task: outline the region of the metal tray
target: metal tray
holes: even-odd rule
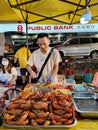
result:
[[[73,98],[76,99],[93,99],[95,97],[95,93],[89,92],[73,92],[72,95]]]
[[[98,102],[94,99],[84,99],[80,98],[82,99],[74,98],[73,99],[73,103],[77,112],[79,112],[81,116],[86,117],[98,118]]]
[[[88,85],[84,83],[81,85],[77,85],[73,86],[74,90],[77,92],[98,92],[98,89],[91,85]]]
[[[85,86],[81,85],[82,86],[78,85],[79,86],[75,85],[77,86],[73,86],[75,91],[81,91],[79,92],[84,91],[88,90],[87,89]]]
[[[77,119],[75,117],[73,124],[71,125],[53,125],[45,126],[39,125],[39,128],[70,128],[76,125],[77,123]],[[10,128],[19,128],[17,127],[21,128],[19,127],[26,128],[37,128],[31,125],[10,125],[5,122],[5,120],[3,120],[3,125]]]

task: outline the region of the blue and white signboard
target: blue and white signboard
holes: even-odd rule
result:
[[[98,32],[98,24],[89,24],[81,25],[83,24],[68,25],[50,25],[34,24],[28,24],[27,29],[28,29],[28,33],[31,34],[35,34],[43,32],[50,33],[71,33],[86,32]],[[13,31],[22,32],[26,33],[26,24],[24,23],[11,24],[13,23],[9,24],[0,24],[0,33],[6,32],[9,31]]]

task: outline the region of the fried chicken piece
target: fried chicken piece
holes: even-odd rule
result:
[[[58,109],[56,110],[55,108],[54,113],[61,116],[65,114],[67,112],[64,110]]]
[[[23,104],[20,105],[20,108],[25,110],[30,109],[31,105],[30,106],[30,101],[31,100],[27,101]]]
[[[7,120],[11,120],[16,117],[14,116],[16,115],[10,115],[12,114],[5,113],[4,115],[4,119]]]
[[[46,118],[38,118],[34,119],[35,121],[36,122],[40,125],[42,125],[46,120]]]
[[[51,96],[51,92],[46,92],[41,100],[43,101],[47,101],[50,97]]]
[[[54,120],[52,120],[52,124],[55,125],[62,125],[62,123],[58,121],[58,122]]]
[[[21,99],[25,100],[29,99],[30,96],[34,94],[31,92],[23,91],[19,93],[19,95],[21,98]]]
[[[65,108],[59,105],[57,100],[53,100],[52,104],[55,109],[61,109],[61,110]]]
[[[19,125],[24,125],[28,124],[29,120],[27,119],[26,119],[22,121],[20,120],[15,123]]]
[[[49,112],[40,111],[37,115],[38,117],[43,118],[47,117],[49,114]]]
[[[36,114],[33,112],[28,111],[28,116],[31,120],[32,119],[36,118]]]
[[[35,102],[33,105],[33,107],[37,109],[41,109],[48,110],[48,103],[47,102],[43,102],[39,101],[40,102]]]
[[[52,123],[51,122],[50,120],[47,120],[44,122],[44,126],[48,126]]]
[[[7,110],[7,113],[13,115],[17,115],[17,116],[21,114],[23,110],[21,109],[13,109],[11,110]]]
[[[11,103],[8,105],[8,108],[9,110],[14,109],[19,109],[20,105],[21,104],[17,104]]]
[[[6,123],[10,125],[16,125],[16,121],[10,120],[6,120]]]
[[[33,119],[31,121],[31,125],[35,127],[39,128],[39,126],[37,122]]]
[[[65,125],[69,125],[73,124],[74,120],[75,119],[71,118],[65,122],[64,123]]]
[[[19,120],[16,121],[16,124],[22,125],[26,125],[29,121],[27,118],[28,116],[28,112],[26,111],[24,111],[20,117]]]

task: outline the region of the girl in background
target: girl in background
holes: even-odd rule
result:
[[[16,86],[17,75],[17,71],[15,67],[13,66],[11,62],[7,57],[3,57],[1,62],[2,62],[3,69],[1,70],[3,70],[3,74],[5,78],[5,82],[6,81],[4,85],[4,83],[2,84],[6,87],[8,87],[8,91],[7,92],[9,100],[12,99],[13,95],[14,97],[14,89]]]

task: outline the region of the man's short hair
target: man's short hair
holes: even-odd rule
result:
[[[48,34],[46,33],[39,33],[37,36],[37,40],[40,38],[46,37],[49,38]]]

